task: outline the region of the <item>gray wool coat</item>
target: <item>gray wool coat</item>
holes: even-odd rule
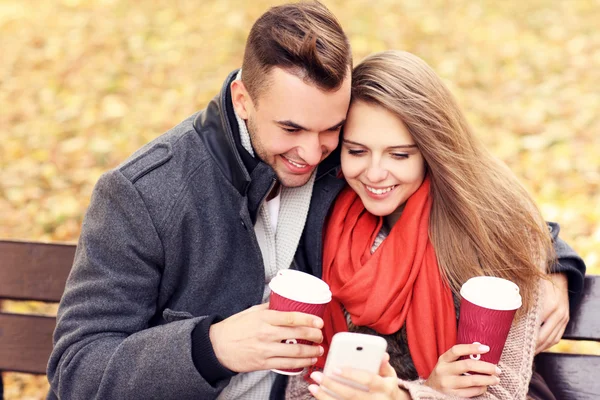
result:
[[[229,82],[235,75],[235,71],[226,81],[221,92],[206,109],[191,117],[141,149],[119,167],[103,175],[97,183],[83,224],[74,262],[59,309],[53,349],[48,366],[48,377],[52,387],[47,399],[215,399],[234,374],[218,364],[207,334],[210,321],[232,315],[261,302],[265,281],[263,261],[253,228],[258,208],[275,179],[274,171],[262,162],[244,163],[237,145],[237,126],[230,116]],[[317,199],[309,211],[309,219],[319,237],[326,210],[344,181],[336,178],[337,162],[326,161],[318,168],[312,199]],[[297,263],[319,262],[321,248],[304,248],[302,238]],[[203,334],[197,335],[194,329],[209,320]],[[206,366],[201,374],[194,361]]]

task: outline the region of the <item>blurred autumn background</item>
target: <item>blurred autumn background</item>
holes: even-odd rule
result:
[[[207,0],[0,0],[0,238],[68,242],[76,242],[93,186],[101,174],[127,158],[133,151],[201,108],[217,93],[226,75],[241,64],[245,38],[254,19],[277,1]],[[561,222],[561,234],[586,260],[590,273],[600,273],[600,30],[600,0],[470,1],[466,0],[402,1],[324,1],[339,18],[351,41],[356,62],[373,51],[395,48],[411,51],[428,61],[445,80],[467,112],[471,124],[491,150],[515,171],[537,200],[546,219]],[[6,399],[42,399],[48,388],[46,378],[5,373]],[[55,307],[43,307],[38,304],[6,302],[4,308],[16,312],[55,313]],[[574,351],[600,354],[599,348],[589,344],[559,344]]]

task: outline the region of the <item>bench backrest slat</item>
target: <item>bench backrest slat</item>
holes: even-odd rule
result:
[[[553,353],[541,353],[536,358],[535,365],[536,371],[543,376],[550,389],[558,400],[596,400],[600,399],[600,381],[597,376],[600,371],[600,356]]]
[[[585,278],[584,291],[580,305],[571,317],[571,319],[563,336],[563,339],[600,341],[600,276],[596,275],[590,275]]]
[[[600,381],[596,378],[600,370],[600,356],[557,353],[547,353],[540,353],[535,360],[535,369],[542,376],[557,399],[564,400],[585,400],[600,399]],[[585,278],[584,287],[584,293],[580,305],[572,315],[564,335],[563,339],[600,341],[600,316],[598,312],[600,308],[600,275],[590,275]]]
[[[46,374],[46,367],[52,348],[52,336],[56,321],[54,317],[0,313],[0,371],[10,371],[40,374]]]
[[[64,290],[65,283],[72,265],[76,246],[74,245],[36,243],[9,241],[0,241],[0,299],[29,300],[52,302],[58,302]]]

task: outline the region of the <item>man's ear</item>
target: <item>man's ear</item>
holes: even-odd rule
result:
[[[253,104],[248,92],[245,87],[245,86],[241,80],[236,80],[231,83],[231,93],[233,106],[236,112],[242,119],[247,120],[249,117],[249,109],[253,107]]]

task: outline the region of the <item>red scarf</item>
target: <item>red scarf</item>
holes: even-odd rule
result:
[[[358,326],[367,326],[382,334],[388,335],[397,332],[405,323],[410,354],[420,377],[427,378],[437,363],[439,356],[456,343],[456,317],[452,293],[440,274],[434,249],[429,239],[428,230],[430,211],[432,201],[429,194],[430,182],[427,176],[419,189],[409,198],[402,214],[388,236],[372,255],[372,246],[384,220],[371,214],[365,208],[359,196],[349,186],[338,196],[326,228],[324,237],[323,280],[330,285],[333,297],[325,312],[324,341],[325,355],[318,360],[316,368],[323,368],[333,334],[348,330],[342,304],[350,315],[353,323]]]

